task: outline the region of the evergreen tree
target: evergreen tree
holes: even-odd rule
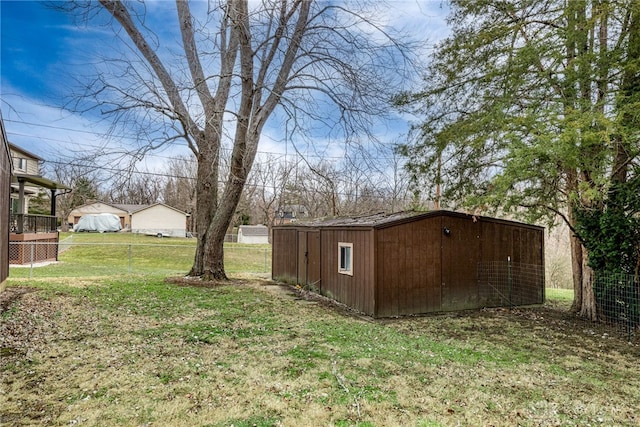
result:
[[[453,33],[436,47],[422,92],[400,96],[397,104],[415,107],[425,118],[414,141],[403,147],[416,183],[442,187],[442,203],[493,212],[498,210],[523,214],[531,221],[563,219],[572,231],[571,239],[575,295],[574,309],[587,318],[597,318],[593,293],[593,272],[590,258],[598,233],[577,233],[584,212],[604,212],[620,200],[614,193],[636,173],[630,167],[638,156],[639,90],[640,2],[597,0],[573,1],[545,0],[453,0],[449,21]]]

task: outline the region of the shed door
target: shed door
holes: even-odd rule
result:
[[[310,285],[320,288],[320,231],[298,231],[298,272],[297,281],[299,284]]]
[[[307,259],[308,255],[307,242],[307,231],[298,231],[298,259],[297,266],[298,266],[297,273],[297,283],[302,285],[306,285],[307,271]]]
[[[320,231],[309,231],[307,234],[307,284],[312,286],[320,290],[321,286],[320,280],[321,278],[320,271]]]
[[[478,289],[477,284],[477,264],[480,258],[480,223],[469,219],[450,217],[442,217],[442,271],[441,292],[442,310],[447,311],[477,308]]]

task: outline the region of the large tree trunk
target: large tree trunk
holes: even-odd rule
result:
[[[589,253],[575,233],[577,221],[574,208],[570,202],[568,216],[570,233],[571,233],[569,240],[571,244],[571,270],[573,278],[573,302],[571,306],[571,310],[583,317],[593,320],[597,319],[596,301],[593,289],[594,271],[589,265]],[[571,179],[569,184],[571,187],[573,181]],[[574,174],[568,174],[572,179]]]
[[[240,199],[246,177],[233,177],[227,182],[223,197],[207,230],[207,238],[204,249],[203,270],[201,275],[204,280],[227,280],[226,273],[224,267],[224,245],[225,235],[231,222],[232,217]]]
[[[594,292],[593,288],[594,280],[594,271],[588,264],[589,259],[588,256],[588,252],[583,246],[582,255],[582,296],[579,314],[580,316],[590,320],[597,321],[597,312]]]
[[[574,297],[571,310],[576,313],[580,311],[582,306],[583,292],[582,294],[583,271],[582,265],[583,257],[583,247],[576,234],[570,231],[571,235],[570,237],[571,253],[572,274],[574,294]]]
[[[577,236],[573,232],[570,239],[571,245],[571,252],[572,270],[574,290],[574,298],[571,309],[582,317],[592,320],[597,320],[597,314],[595,298],[593,289],[594,275],[593,269],[588,265],[589,259],[587,250],[581,243]]]
[[[188,276],[202,276],[205,271],[206,260],[210,255],[207,254],[207,249],[211,243],[208,240],[216,238],[210,235],[210,225],[212,222],[218,206],[218,170],[219,162],[217,149],[211,145],[201,144],[203,148],[199,153],[198,160],[196,191],[196,198],[198,206],[196,213],[197,246],[193,265]],[[222,244],[224,241],[225,229],[222,235]]]
[[[571,310],[583,317],[593,320],[597,320],[597,314],[595,298],[593,289],[594,273],[593,269],[588,264],[589,260],[589,256],[588,252],[574,231],[577,225],[574,209],[570,203],[568,215],[571,236],[570,237],[572,273],[574,293],[574,297]]]

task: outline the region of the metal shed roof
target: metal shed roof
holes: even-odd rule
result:
[[[414,211],[405,211],[393,213],[378,213],[364,216],[346,217],[325,218],[308,221],[299,221],[295,223],[278,226],[273,228],[286,227],[312,227],[319,228],[342,227],[375,228],[382,228],[416,220],[426,218],[440,216],[450,216],[471,218],[475,221],[480,219],[515,224],[527,227],[543,228],[542,227],[514,221],[476,215],[460,212],[441,210],[424,212]]]
[[[241,225],[239,228],[244,236],[267,236],[269,235],[267,226],[262,225],[252,225],[254,226],[246,225]]]

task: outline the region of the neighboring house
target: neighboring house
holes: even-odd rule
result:
[[[13,166],[11,184],[10,202],[6,205],[10,212],[10,237],[9,260],[10,264],[22,264],[36,262],[57,260],[57,249],[58,239],[56,209],[56,197],[72,190],[67,187],[40,175],[40,164],[43,160],[38,156],[13,144],[8,143]],[[35,215],[29,213],[29,199],[40,192],[49,190],[50,206],[50,215]]]
[[[269,244],[269,232],[268,228],[264,225],[241,225],[238,229],[238,243],[253,244]]]
[[[13,165],[13,173],[28,176],[39,176],[40,172],[40,164],[43,160],[42,158],[9,142],[10,151]],[[25,213],[29,211],[29,204],[30,198],[38,193],[39,187],[27,182],[24,187],[24,194],[25,196],[23,200]],[[14,185],[14,191],[11,200],[11,213],[15,214],[20,213],[19,198],[16,190],[19,188]]]
[[[273,227],[272,278],[303,285],[374,317],[385,317],[501,306],[539,304],[544,302],[544,240],[542,227],[491,218],[446,211],[436,211],[425,213],[405,212],[387,215],[381,214],[367,217],[335,219]]]
[[[277,225],[289,224],[308,217],[308,213],[305,207],[301,205],[283,205],[275,211],[275,219],[274,223]]]
[[[162,203],[158,203],[151,205],[119,204],[111,204],[103,202],[95,202],[80,206],[70,212],[68,219],[69,225],[76,225],[83,215],[107,213],[114,214],[120,218],[122,229],[136,233],[165,236],[186,237],[186,226],[188,214]]]
[[[156,235],[159,237],[186,237],[186,231],[188,214],[184,212],[169,206],[162,203],[158,203],[135,210],[131,214],[131,232],[152,235]]]
[[[9,206],[10,202],[12,167],[11,155],[1,114],[0,115],[0,206]],[[9,274],[9,216],[8,212],[4,212],[0,218],[0,293],[4,290],[6,280]]]

